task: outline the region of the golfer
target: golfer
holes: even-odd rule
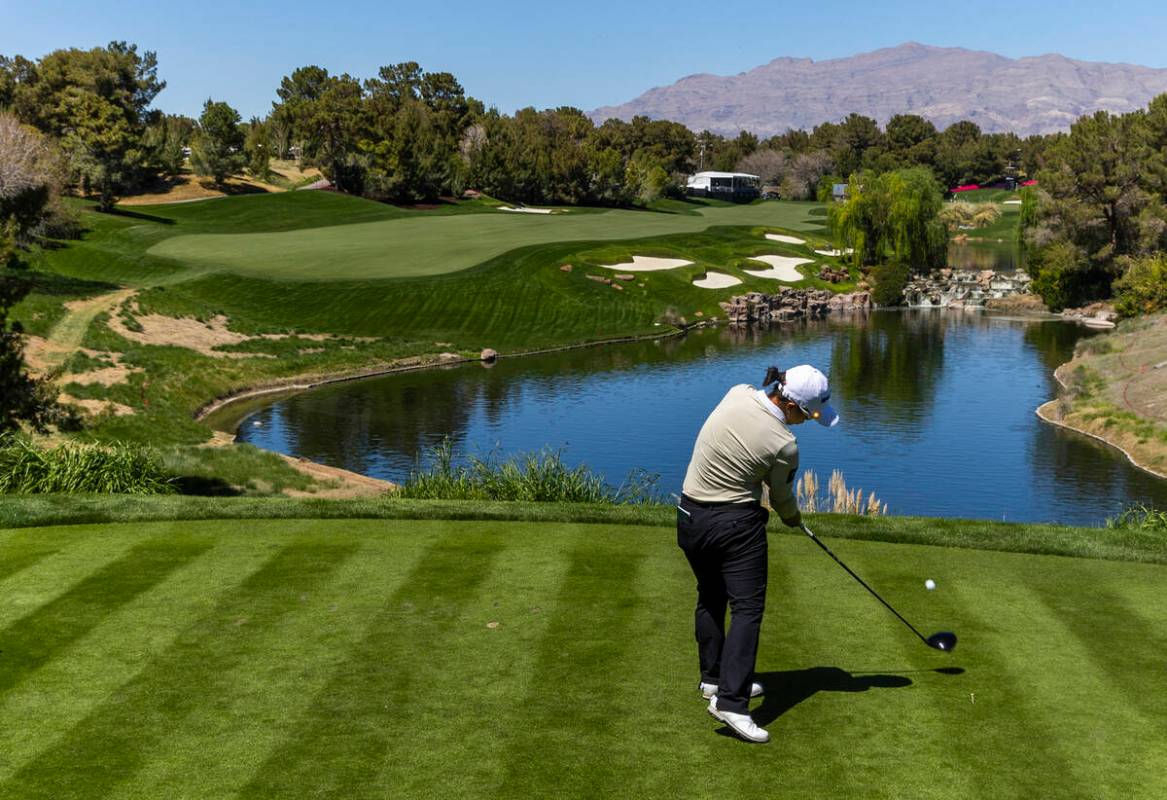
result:
[[[836,425],[839,417],[828,403],[830,395],[827,377],[813,366],[799,365],[784,372],[773,366],[767,370],[762,389],[743,384],[732,387],[706,420],[696,440],[678,508],[678,541],[697,579],[696,634],[701,674],[699,688],[709,701],[708,712],[749,742],[767,742],[770,735],[749,716],[749,699],[761,695],[765,689],[753,681],[760,628],[764,609],[768,569],[766,527],[769,513],[761,504],[763,483],[768,484],[770,503],[787,526],[796,527],[802,522],[793,489],[799,451],[791,427],[812,419],[827,427]],[[727,636],[725,622],[728,603],[732,624]]]

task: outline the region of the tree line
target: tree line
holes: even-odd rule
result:
[[[855,172],[928,167],[943,188],[969,182],[984,182],[1014,173],[1033,174],[1051,138],[982,133],[973,122],[959,122],[941,131],[918,115],[896,115],[882,129],[874,119],[859,115],[762,140],[745,130],[735,137],[693,132],[678,123],[641,117],[595,124],[579,109],[564,107],[503,114],[468,95],[452,73],[424,71],[415,61],[389,65],[365,80],[312,65],[298,68],[280,81],[270,113],[246,121],[224,100],[208,99],[199,119],[163,113],[151,105],[166,83],[158,77],[157,55],[122,41],[101,48],[57,50],[37,60],[0,56],[0,107],[50,137],[66,158],[69,184],[97,197],[102,208],[162,177],[180,176],[188,161],[195,172],[220,183],[236,173],[266,179],[272,158],[297,158],[303,166],[315,166],[340,190],[390,202],[431,201],[472,188],[515,202],[626,205],[682,193],[685,176],[699,169],[749,171],[786,199],[813,199],[824,177],[844,181]]]

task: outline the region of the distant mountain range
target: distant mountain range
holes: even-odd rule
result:
[[[1122,113],[1144,107],[1151,98],[1167,91],[1167,69],[1078,61],[1054,54],[1014,59],[987,52],[909,43],[850,57],[820,61],[783,57],[738,75],[692,74],[669,86],[655,88],[624,104],[598,108],[590,114],[598,122],[614,117],[625,119],[640,115],[680,122],[692,129],[731,135],[745,129],[765,137],[792,128],[808,130],[825,121],[838,121],[853,112],[872,117],[882,124],[897,112],[922,115],[941,128],[963,119],[974,121],[986,132],[1012,131],[1022,136],[1066,130],[1077,117],[1100,109]]]

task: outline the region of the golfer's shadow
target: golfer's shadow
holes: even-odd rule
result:
[[[910,686],[913,680],[901,675],[891,674],[866,674],[856,675],[837,667],[821,666],[807,669],[760,673],[756,676],[765,688],[762,704],[752,710],[752,716],[759,726],[765,727],[797,705],[820,692],[863,692],[875,688],[900,688]]]

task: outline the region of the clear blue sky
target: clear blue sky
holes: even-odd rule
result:
[[[452,71],[471,94],[507,112],[526,105],[594,107],[626,101],[646,90],[697,72],[734,74],[781,56],[834,58],[910,41],[993,51],[1012,57],[1058,52],[1073,58],[1167,67],[1167,5],[1161,0],[1134,0],[1109,3],[975,0],[960,3],[887,0],[880,2],[741,2],[737,0],[622,0],[547,0],[399,1],[201,0],[89,0],[83,2],[0,0],[0,54],[37,57],[60,47],[93,47],[120,38],[157,52],[166,89],[154,104],[167,111],[196,115],[207,96],[233,104],[245,117],[267,113],[280,77],[307,63],[363,78],[373,76],[380,65],[414,59],[427,71]]]

